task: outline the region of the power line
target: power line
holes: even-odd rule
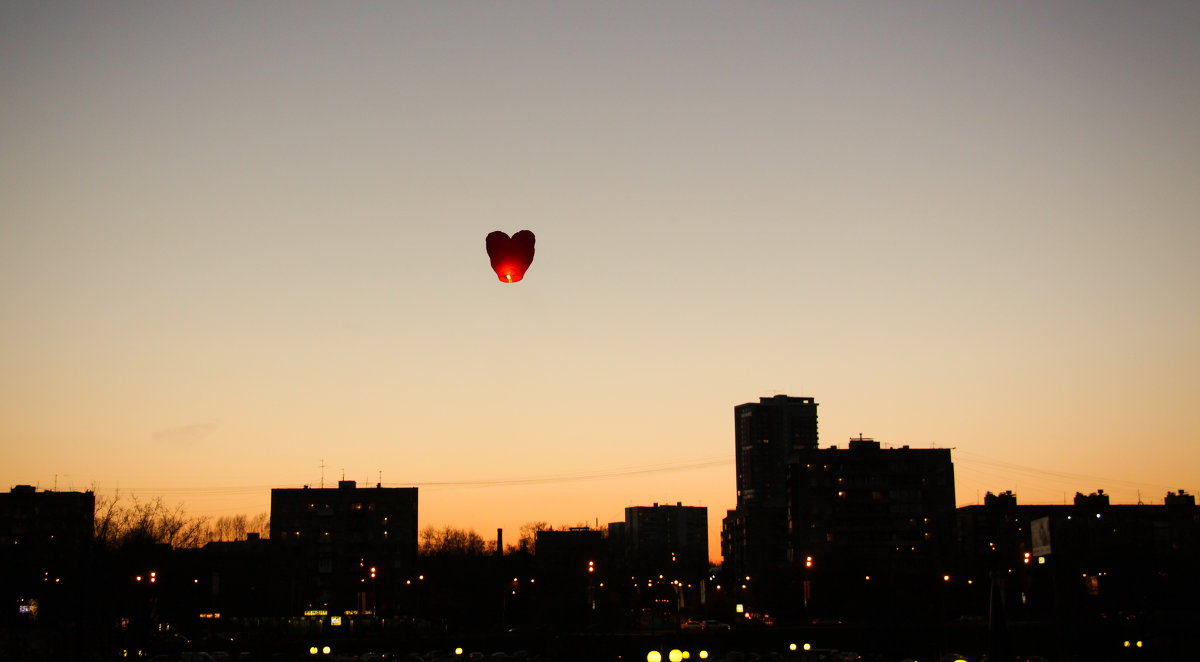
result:
[[[730,454],[677,462],[617,467],[603,469],[507,478],[400,481],[386,483],[385,487],[414,487],[436,490],[468,489],[542,485],[558,483],[608,480],[641,475],[675,473],[732,465],[734,460]],[[971,475],[977,480],[1004,482],[1023,481],[1039,481],[1060,486],[1067,485],[1077,489],[1090,485],[1135,489],[1151,488],[1169,490],[1174,488],[1167,485],[1036,467],[995,459],[960,449],[955,451],[955,466],[959,472]],[[131,493],[147,493],[178,497],[211,498],[261,494],[281,485],[240,485],[236,486],[186,487],[120,487],[116,490]]]
[[[538,476],[498,479],[470,479],[441,481],[423,480],[389,483],[386,487],[412,487],[440,489],[495,487],[548,484],[562,482],[601,480],[648,474],[680,472],[728,465],[733,463],[733,456],[720,456],[682,462],[626,467]],[[141,492],[177,496],[227,496],[260,493],[281,486],[277,485],[243,485],[239,486],[194,487],[121,487],[116,489],[132,493]]]
[[[1071,485],[1077,489],[1082,485],[1090,484],[1108,487],[1142,488],[1151,487],[1166,490],[1174,489],[1167,485],[1087,474],[1061,471],[1035,467],[999,460],[966,451],[958,451],[959,456],[967,456],[966,462],[955,459],[956,469],[960,467],[986,476],[1010,480],[1017,478],[1033,479]]]

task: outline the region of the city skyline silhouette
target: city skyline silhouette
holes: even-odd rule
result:
[[[950,449],[958,509],[1011,490],[1021,505],[1073,506],[1075,495],[1103,494],[1115,506],[1165,506],[1169,493],[1199,491],[1200,369],[1200,192],[1195,185],[1200,147],[1200,5],[1183,0],[1029,5],[992,0],[954,7],[932,2],[652,3],[474,5],[393,3],[99,3],[0,4],[0,146],[0,486],[156,500],[208,521],[269,512],[271,490],[338,483],[418,488],[421,524],[513,536],[530,522],[599,528],[633,507],[668,503],[707,508],[709,559],[720,562],[722,521],[739,504],[733,407],[777,394],[818,399],[821,447],[874,439],[882,449]],[[521,237],[523,278],[492,262],[486,239],[494,231]]]
[[[334,484],[271,489],[271,510],[262,517],[205,521],[160,500],[98,498],[94,492],[46,491],[21,484],[0,495],[0,557],[7,611],[0,627],[16,659],[54,659],[63,654],[170,660],[209,659],[194,651],[240,651],[242,659],[299,659],[304,655],[406,650],[426,662],[461,659],[467,649],[441,653],[449,641],[536,659],[618,659],[671,647],[738,662],[744,649],[800,660],[824,659],[816,651],[857,649],[878,661],[909,653],[964,659],[1047,653],[1066,659],[1124,659],[1122,651],[1180,654],[1197,615],[1193,603],[1199,554],[1196,497],[1183,490],[1167,492],[1161,505],[1115,505],[1103,491],[1075,493],[1071,505],[1025,504],[1012,491],[988,492],[982,504],[955,507],[953,449],[890,447],[860,435],[844,447],[820,444],[816,399],[778,394],[734,406],[738,506],[725,514],[720,532],[720,562],[711,563],[707,509],[677,502],[625,508],[623,521],[557,527],[532,521],[507,538],[423,522],[420,515],[420,488],[360,484],[342,475]],[[588,475],[554,479],[586,484]]]

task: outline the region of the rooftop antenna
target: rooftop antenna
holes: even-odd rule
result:
[[[380,487],[382,487],[382,472],[380,469],[378,472],[378,481],[377,481]]]
[[[324,486],[324,475],[325,463],[322,458],[320,465],[321,473],[321,479],[320,486],[323,490]]]

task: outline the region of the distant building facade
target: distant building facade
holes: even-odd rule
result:
[[[790,472],[788,514],[791,562],[807,564],[810,557],[849,566],[868,572],[938,570],[938,564],[947,564],[954,549],[955,513],[954,475],[950,449],[882,448],[878,441],[862,438],[850,439],[849,448],[806,449],[798,453]]]
[[[55,618],[63,615],[79,599],[86,569],[92,552],[95,518],[95,496],[93,492],[38,491],[34,486],[17,485],[7,493],[0,493],[0,599],[4,600],[7,619],[10,606],[15,605],[14,612],[19,619]]]
[[[536,532],[536,554],[533,583],[524,592],[537,606],[534,611],[542,622],[559,624],[588,622],[602,606],[602,599],[607,593],[598,591],[601,583],[613,573],[613,559],[603,531],[588,527],[572,527],[559,530],[540,530]]]
[[[957,509],[957,551],[960,574],[977,586],[989,586],[989,578],[997,578],[997,590],[1003,590],[1015,618],[1049,618],[1058,613],[1111,615],[1121,612],[1135,617],[1114,620],[1114,626],[1132,628],[1146,624],[1146,615],[1136,615],[1148,606],[1168,610],[1194,610],[1195,596],[1200,589],[1200,511],[1194,496],[1183,491],[1167,493],[1161,504],[1110,505],[1109,496],[1101,490],[1087,494],[1077,493],[1070,505],[1020,505],[1014,492],[987,493],[982,504]],[[962,600],[968,604],[986,604],[979,595]]]
[[[282,583],[289,587],[281,609],[284,613],[295,614],[324,610],[331,614],[350,612],[373,612],[388,606],[390,598],[415,570],[418,545],[418,488],[358,488],[354,481],[340,481],[337,488],[272,489],[271,494],[271,539],[277,550]]]
[[[607,556],[607,548],[605,544],[604,532],[586,527],[571,527],[566,529],[558,530],[549,529],[536,531],[535,542],[539,567],[547,568],[554,572],[559,568],[570,568],[574,571],[587,568],[586,564]]]
[[[659,573],[675,568],[689,575],[700,576],[709,568],[707,507],[685,506],[678,501],[676,505],[661,505],[626,507],[625,512],[625,521],[621,531],[629,565],[636,571]]]
[[[38,491],[33,485],[17,485],[7,493],[0,493],[0,548],[12,546],[37,551],[43,556],[76,556],[87,551],[93,541],[95,520],[95,495],[92,491],[80,492]]]
[[[827,611],[858,616],[878,616],[871,611],[890,602],[889,608],[915,612],[932,608],[927,593],[938,586],[941,577],[953,567],[955,502],[953,466],[950,449],[883,448],[879,442],[861,437],[851,440],[848,448],[835,447],[806,449],[797,454],[797,461],[790,465],[788,507],[790,575],[805,607],[817,612]],[[889,601],[880,601],[880,595],[892,596]]]
[[[954,549],[954,471],[949,449],[886,448],[870,438],[852,439],[846,448],[818,446],[817,404],[814,399],[778,395],[734,407],[738,507],[728,512],[722,531],[725,581],[736,588],[743,603],[781,613],[785,610],[840,609],[853,602],[867,600],[884,582],[903,593],[949,565]],[[860,583],[870,576],[876,584],[864,593],[848,582],[856,577]]]

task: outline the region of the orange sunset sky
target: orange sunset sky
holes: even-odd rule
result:
[[[1103,487],[1115,503],[1160,502],[1168,489],[1200,490],[1200,13],[1198,2],[917,2],[353,2],[3,2],[0,20],[0,490],[19,484],[164,496],[200,516],[266,511],[271,489],[338,480],[420,487],[420,525],[457,525],[514,542],[522,522],[603,524],[622,519],[625,506],[664,502],[708,506],[714,558],[723,511],[734,506],[732,407],[777,393],[817,398],[822,446],[862,434],[892,445],[954,447],[958,505],[975,504],[985,491],[1015,490],[1021,503],[1056,503]],[[521,284],[499,284],[483,251],[486,233],[535,231],[538,256]]]

